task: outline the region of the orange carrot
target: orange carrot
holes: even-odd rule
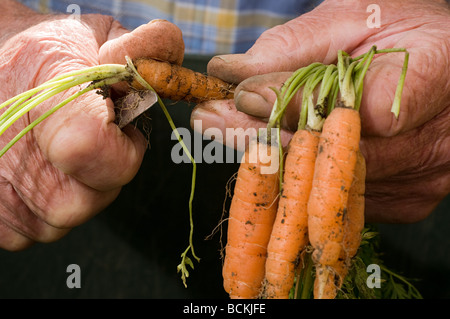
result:
[[[288,80],[277,95],[278,101],[276,105],[280,110],[282,116],[293,95],[303,82],[304,88],[302,96],[301,112],[298,125],[298,129],[290,141],[285,163],[281,196],[277,213],[268,247],[268,256],[266,264],[265,298],[287,299],[294,283],[295,271],[298,262],[302,262],[300,257],[308,242],[308,229],[307,202],[310,194],[320,133],[323,122],[323,102],[330,93],[336,74],[335,66],[326,66],[318,63],[301,69],[293,74]],[[314,89],[324,78],[327,83],[321,87],[317,103],[314,103]],[[276,109],[272,114],[277,114]]]
[[[359,112],[354,109],[345,107],[337,107],[330,114],[325,121],[320,139],[316,161],[312,188],[308,204],[308,225],[310,242],[314,249],[313,256],[317,271],[323,274],[317,278],[327,278],[329,269],[335,265],[342,253],[344,238],[344,221],[346,217],[349,193],[354,177],[360,138],[361,126]],[[318,287],[324,287],[325,283],[319,283]],[[321,294],[314,296],[320,298]]]
[[[268,145],[264,142],[252,141],[244,154],[238,173],[230,209],[228,228],[228,234],[225,259],[223,269],[224,288],[229,294],[231,298],[256,298],[260,295],[264,278],[267,248],[277,207],[279,191],[278,147],[274,145]],[[276,169],[268,168],[276,163]]]
[[[353,258],[356,254],[361,242],[361,236],[364,226],[365,221],[364,217],[365,201],[365,186],[366,168],[365,159],[360,150],[357,154],[357,159],[353,183],[349,191],[349,195],[347,207],[347,213],[345,217],[344,223],[346,231],[345,231],[343,243],[347,265],[352,257]]]
[[[347,207],[343,225],[344,230],[344,234],[341,253],[337,262],[329,267],[320,264],[316,266],[316,279],[314,289],[314,294],[317,298],[324,299],[334,299],[337,294],[337,290],[340,289],[351,265],[352,259],[356,254],[361,242],[361,237],[364,225],[364,214],[365,200],[364,196],[365,190],[365,177],[366,171],[365,164],[365,160],[361,152],[358,150],[354,179],[349,191]]]
[[[288,299],[290,290],[294,283],[294,269],[300,253],[308,243],[308,235],[307,226],[308,222],[307,211],[307,203],[310,193],[319,138],[319,133],[304,129],[299,129],[294,135],[290,142],[285,164],[283,187],[277,213],[268,247],[268,255],[266,263],[266,290],[265,294],[267,298],[273,298]]]
[[[174,101],[185,100],[189,102],[198,103],[208,100],[223,99],[233,99],[235,86],[225,82],[215,77],[196,72],[187,68],[164,61],[160,61],[148,58],[135,59],[134,64],[138,72],[150,85],[158,94],[162,98],[170,99]],[[130,84],[137,89],[144,89],[136,79]]]

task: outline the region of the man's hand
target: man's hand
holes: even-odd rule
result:
[[[192,115],[192,120],[203,120],[202,128],[218,127],[225,133],[225,127],[264,127],[276,97],[270,87],[280,87],[293,71],[316,61],[327,64],[336,63],[337,51],[341,49],[354,56],[367,52],[373,44],[379,49],[397,47],[407,48],[410,53],[409,67],[403,94],[399,120],[395,119],[390,110],[404,57],[402,52],[376,56],[366,76],[361,108],[362,130],[361,148],[367,162],[366,213],[368,222],[413,222],[425,218],[450,191],[450,26],[450,10],[445,1],[414,0],[353,1],[326,1],[311,12],[265,32],[246,54],[218,56],[212,59],[208,66],[208,73],[230,82],[240,83],[235,94],[235,104],[228,101],[210,102],[197,106]],[[284,119],[283,144],[287,144],[297,126],[301,96],[293,99]],[[380,8],[381,28],[369,28],[366,21],[372,12],[367,11],[368,6],[376,2]]]
[[[0,247],[9,250],[19,250],[27,247],[35,241],[46,242],[57,240],[75,226],[87,220],[103,209],[115,199],[123,186],[133,178],[139,169],[146,147],[146,141],[140,132],[130,126],[121,131],[114,123],[115,118],[112,101],[91,91],[64,107],[38,126],[12,147],[0,160]],[[133,58],[148,56],[180,64],[183,59],[184,46],[180,29],[166,21],[156,20],[140,27],[130,33],[110,17],[97,15],[82,15],[80,21],[62,16],[40,15],[12,1],[2,1],[0,8],[5,14],[0,23],[0,69],[0,103],[63,73],[100,64],[111,63],[125,64],[125,54]],[[35,108],[30,114],[14,124],[0,139],[1,148],[23,128],[49,108],[75,92],[75,88]]]

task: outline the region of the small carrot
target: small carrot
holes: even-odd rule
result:
[[[268,247],[268,255],[266,263],[266,275],[265,294],[266,298],[288,299],[290,291],[294,283],[296,262],[298,262],[300,254],[308,244],[308,231],[307,202],[310,194],[319,139],[319,132],[322,121],[322,116],[311,113],[314,108],[312,101],[313,90],[322,78],[329,75],[332,68],[321,65],[316,67],[310,72],[302,73],[304,77],[310,74],[305,81],[305,87],[303,92],[302,111],[299,122],[299,128],[290,141],[284,167],[283,183],[279,205],[271,236]],[[304,123],[307,118],[309,124],[316,122],[314,131]],[[284,101],[284,107],[289,103],[290,97]],[[297,83],[298,81],[288,80],[287,83]],[[327,85],[326,90],[328,94],[331,87]],[[326,95],[322,89],[322,96]],[[315,117],[315,122],[310,118]],[[310,113],[309,118],[306,113]],[[296,78],[295,74],[291,77]]]
[[[322,270],[317,265],[332,267],[337,262],[342,252],[344,236],[344,222],[347,211],[348,194],[353,181],[359,147],[361,126],[359,112],[354,109],[345,107],[338,107],[333,110],[325,121],[318,148],[312,189],[308,203],[308,216],[309,238],[314,250],[313,257],[318,271]]]
[[[337,63],[340,100],[337,107],[331,110],[323,126],[321,138],[319,143],[312,188],[308,204],[308,222],[310,242],[314,250],[312,255],[316,270],[316,277],[314,285],[314,299],[332,298],[336,297],[336,278],[343,270],[345,260],[344,241],[346,230],[345,224],[349,192],[355,173],[361,130],[361,124],[359,112],[355,105],[359,103],[353,79],[353,73],[359,64],[355,61],[351,61],[350,57],[339,50]],[[358,79],[363,78],[365,72],[361,72],[362,76]],[[369,53],[373,55],[373,47]],[[355,81],[362,85],[362,82]]]
[[[307,203],[310,193],[319,137],[318,133],[307,130],[297,130],[289,144],[288,154],[286,158],[283,187],[277,213],[268,247],[268,255],[266,263],[266,297],[271,298],[288,299],[290,290],[294,283],[294,272],[295,264],[301,251],[305,248],[308,243],[308,234],[307,227],[308,223],[307,210]]]
[[[352,259],[359,247],[364,220],[364,201],[365,161],[359,150],[361,123],[359,112],[361,102],[364,77],[373,58],[376,53],[405,52],[405,59],[392,108],[394,115],[398,116],[399,103],[408,62],[408,52],[404,49],[393,49],[377,50],[375,45],[365,54],[353,59],[343,51],[338,51],[338,72],[340,101],[337,108],[333,109],[324,124],[316,162],[313,186],[308,204],[308,222],[310,242],[314,248],[313,257],[316,268],[316,274],[314,298],[334,298],[346,275]]]
[[[352,259],[356,254],[359,248],[361,241],[361,236],[364,226],[364,214],[365,200],[364,196],[365,190],[365,176],[366,172],[365,163],[365,159],[360,151],[358,152],[354,179],[349,191],[347,208],[343,223],[344,235],[340,257],[331,267],[318,264],[316,267],[316,275],[318,279],[315,281],[314,294],[318,299],[332,299],[336,297],[338,288],[340,289],[351,265]]]
[[[346,263],[349,264],[351,258],[353,258],[356,254],[361,242],[361,235],[364,227],[365,219],[364,213],[365,205],[365,189],[366,167],[365,159],[360,150],[357,154],[357,159],[354,179],[349,191],[349,196],[347,206],[347,213],[344,220],[345,231],[343,245],[345,253]]]
[[[245,152],[238,172],[229,214],[229,219],[223,271],[224,287],[229,294],[230,298],[256,298],[260,295],[264,278],[267,246],[276,212],[279,193],[278,152],[278,146],[274,143],[269,143],[259,140],[253,140]],[[275,169],[267,169],[272,165],[277,165]]]
[[[208,100],[225,99],[232,99],[234,96],[234,90],[235,86],[212,76],[208,76],[190,69],[164,61],[160,61],[148,58],[141,58],[133,61],[138,72],[144,80],[148,82],[153,89],[157,92],[160,97],[170,99],[174,101],[183,100],[190,102],[197,103]],[[134,79],[131,86],[137,89],[142,89],[142,86]]]

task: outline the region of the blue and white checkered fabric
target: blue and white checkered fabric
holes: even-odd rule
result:
[[[153,19],[165,19],[174,23],[182,30],[186,48],[186,53],[197,54],[241,53],[246,51],[264,31],[272,27],[283,23],[311,10],[322,1],[316,0],[181,0],[136,0],[130,1],[120,0],[19,0],[24,4],[40,12],[52,12],[67,13],[70,4],[78,5],[82,14],[89,13],[98,13],[112,16],[119,21],[127,28],[131,30]]]

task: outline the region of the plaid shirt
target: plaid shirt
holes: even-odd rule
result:
[[[311,10],[322,1],[316,0],[182,0],[136,0],[132,1],[122,0],[18,0],[26,5],[40,12],[56,12],[71,13],[69,5],[74,4],[78,5],[82,14],[89,13],[98,13],[112,16],[119,21],[127,28],[131,30],[153,19],[165,19],[174,23],[182,30],[186,48],[186,53],[197,54],[241,53],[249,49],[262,32],[272,27],[283,23]]]

